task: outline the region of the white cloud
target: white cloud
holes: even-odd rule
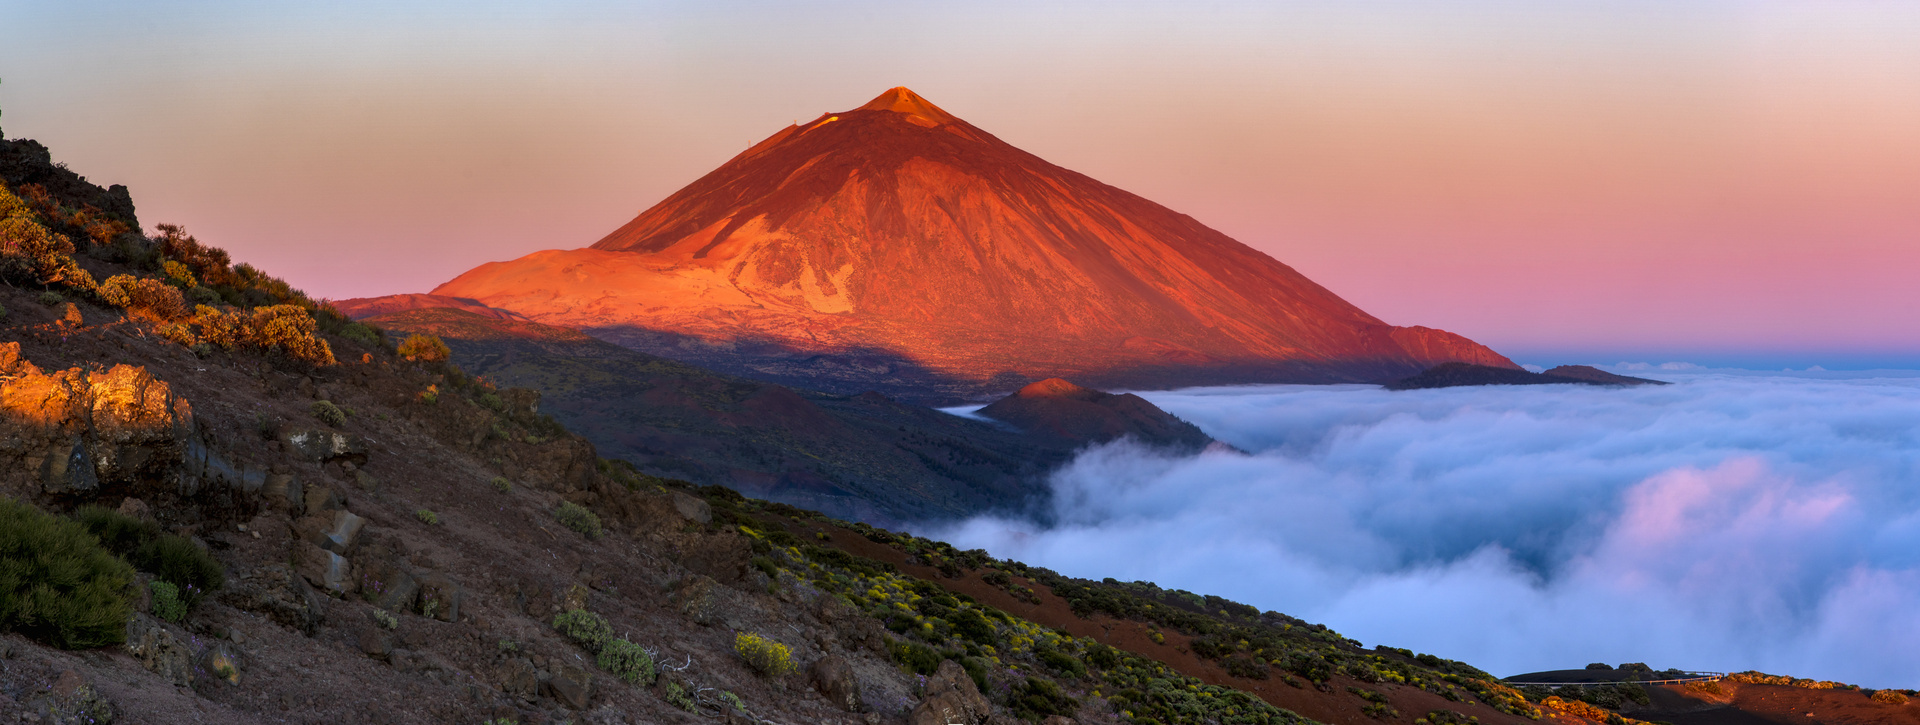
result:
[[[1222,596],[1318,621],[1365,642],[1403,646],[1464,660],[1500,674],[1624,661],[1693,669],[1758,669],[1879,686],[1912,686],[1920,674],[1920,539],[1920,379],[1830,380],[1695,374],[1672,386],[1619,389],[1578,386],[1497,387],[1391,392],[1368,386],[1285,386],[1203,389],[1143,394],[1250,455],[1224,451],[1171,459],[1124,442],[1089,450],[1054,476],[1054,525],[983,518],[934,532],[956,543],[1080,576],[1143,580]]]

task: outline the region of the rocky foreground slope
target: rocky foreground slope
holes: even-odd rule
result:
[[[654,206],[587,249],[540,251],[512,261],[484,264],[434,289],[436,295],[463,297],[663,356],[749,377],[844,394],[875,390],[905,399],[956,402],[1005,393],[1034,380],[1059,376],[1097,387],[1169,387],[1216,383],[1373,381],[1403,377],[1447,360],[1514,368],[1510,360],[1463,337],[1432,328],[1389,326],[1272,258],[1168,208],[1039,159],[940,109],[905,88],[894,88],[862,106],[783,129]]]

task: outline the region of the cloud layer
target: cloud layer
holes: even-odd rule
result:
[[[1125,442],[1091,449],[1053,477],[1055,523],[978,518],[935,533],[956,543],[1080,576],[1143,580],[1222,596],[1318,621],[1365,642],[1408,647],[1470,662],[1501,675],[1605,661],[1708,670],[1756,669],[1884,687],[1920,683],[1920,538],[1920,379],[1831,380],[1694,374],[1671,386],[1620,390],[1566,385],[1393,392],[1356,385],[1201,389],[1147,394],[1151,400],[1251,454],[1216,452],[1176,459]]]

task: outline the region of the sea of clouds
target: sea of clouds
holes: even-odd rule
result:
[[[1366,643],[1407,647],[1465,661],[1502,676],[1602,662],[1723,671],[1752,669],[1882,687],[1920,687],[1920,378],[1719,373],[1654,369],[1644,374],[1676,381],[1660,387],[1508,386],[1393,392],[1370,386],[1267,386],[1144,393],[1145,397],[1239,449],[1174,457],[1125,442],[1090,448],[1054,476],[1050,521],[980,518],[924,531],[959,545],[1082,577],[1139,580],[1221,596],[1323,623]]]

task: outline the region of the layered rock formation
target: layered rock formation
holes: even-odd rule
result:
[[[1512,368],[1511,360],[1458,335],[1422,327],[1395,327],[1372,317],[1278,261],[1172,210],[1037,158],[936,107],[902,87],[860,107],[783,129],[640,215],[588,249],[550,250],[476,268],[433,290],[553,324],[576,327],[624,345],[733,372],[851,392],[870,388],[925,395],[927,385],[965,396],[1009,389],[1034,379],[1061,375],[1095,385],[1145,387],[1256,381],[1324,382],[1392,379],[1450,360]]]

